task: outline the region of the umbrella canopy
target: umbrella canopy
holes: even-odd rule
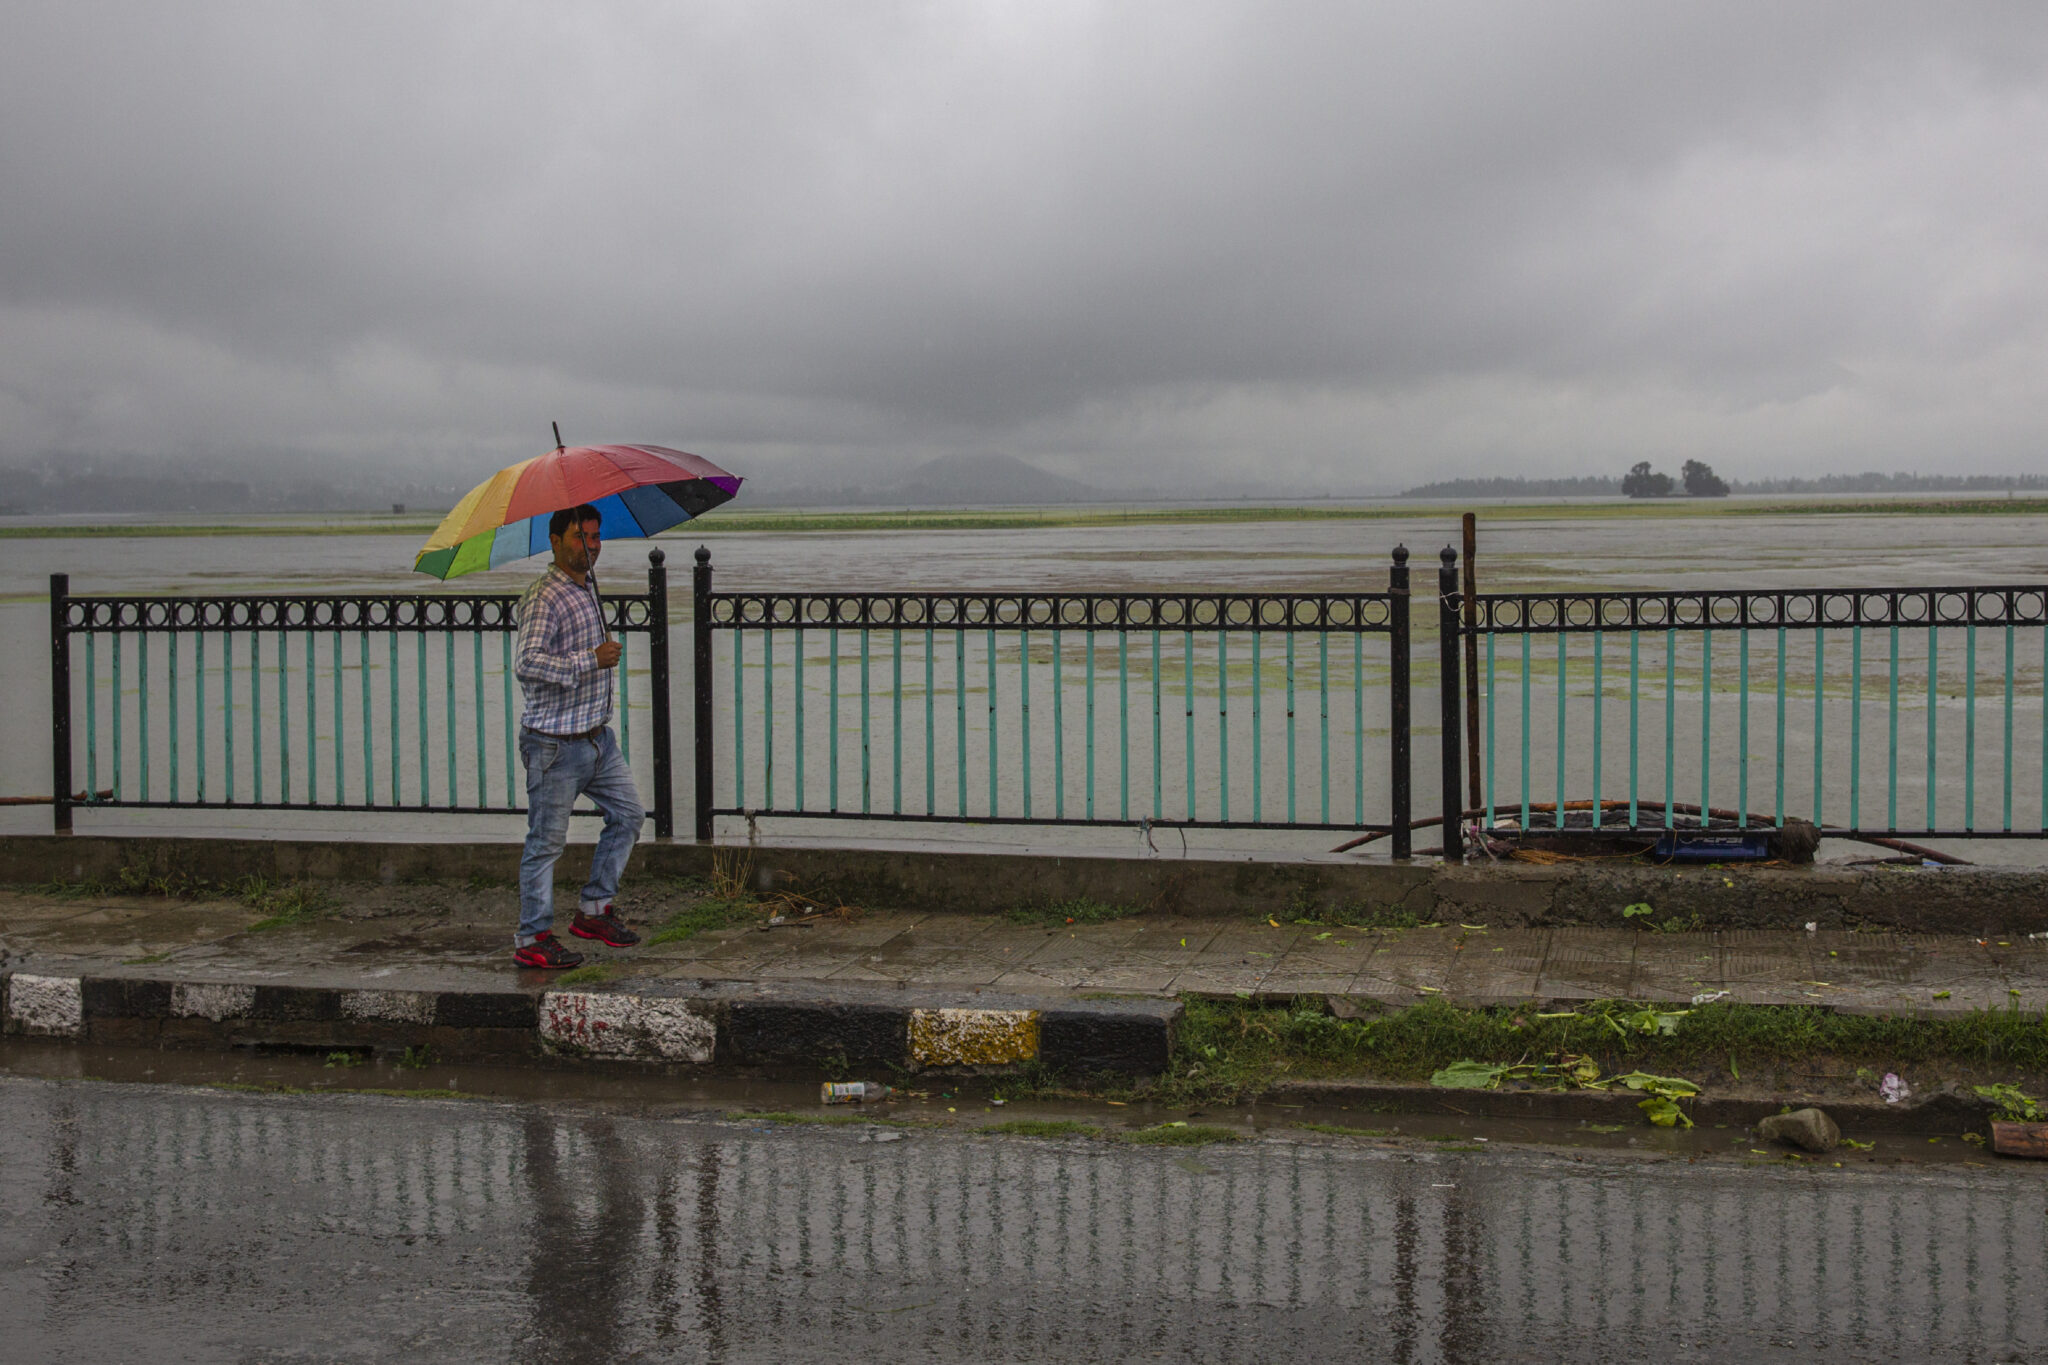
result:
[[[415,570],[443,579],[508,563],[550,550],[547,526],[552,513],[587,503],[598,509],[604,539],[649,537],[734,498],[743,480],[690,453],[649,445],[567,446],[503,469],[468,493],[443,521],[416,558]]]

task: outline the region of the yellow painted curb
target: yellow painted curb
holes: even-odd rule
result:
[[[1035,1059],[1039,1049],[1039,1012],[1031,1010],[913,1009],[910,1016],[909,1036],[912,1061],[920,1066],[1002,1065]]]

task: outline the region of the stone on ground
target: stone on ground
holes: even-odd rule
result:
[[[1785,1142],[1815,1153],[1832,1151],[1840,1140],[1840,1131],[1835,1121],[1818,1108],[1809,1107],[1788,1113],[1770,1116],[1760,1121],[1757,1131],[1760,1140]]]

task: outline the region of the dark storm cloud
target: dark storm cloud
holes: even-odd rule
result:
[[[552,415],[578,436],[662,439],[743,461],[1001,450],[1134,479],[1226,469],[1350,487],[1511,460],[1542,470],[1704,454],[1733,472],[1885,465],[2038,468],[2048,406],[2037,377],[2048,354],[2048,29],[2034,6],[1509,4],[1227,6],[1189,4],[536,6],[20,5],[0,21],[0,456],[116,451],[465,462],[530,453]]]

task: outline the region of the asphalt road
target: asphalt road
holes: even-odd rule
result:
[[[2048,1171],[2027,1165],[1802,1168],[1527,1149],[1429,1150],[1298,1136],[1192,1149],[889,1129],[779,1126],[636,1108],[272,1093],[0,1077],[0,1359],[11,1361],[848,1361],[1551,1361],[2048,1360]]]

